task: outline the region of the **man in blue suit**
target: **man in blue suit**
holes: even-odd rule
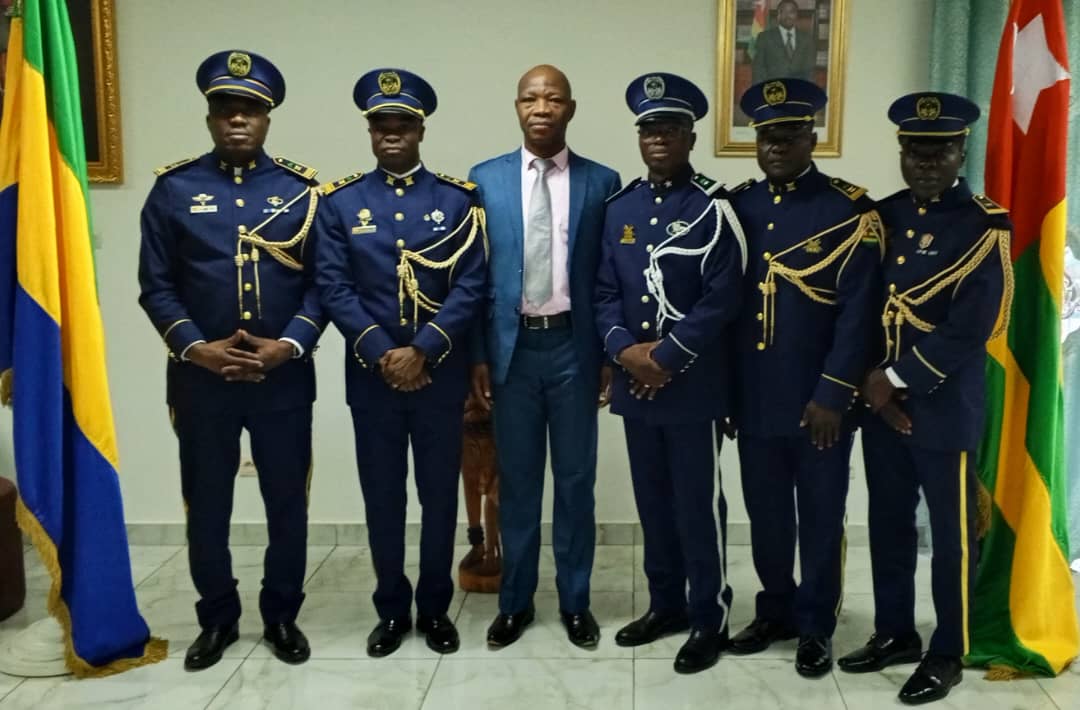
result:
[[[468,179],[478,184],[488,218],[491,251],[487,311],[474,337],[473,389],[478,399],[493,409],[500,473],[500,523],[504,553],[499,613],[487,632],[489,647],[500,648],[515,642],[534,617],[533,597],[537,584],[542,492],[549,432],[555,490],[553,538],[561,616],[571,642],[587,649],[597,645],[600,631],[589,609],[589,586],[595,543],[594,493],[597,441],[597,403],[605,404],[609,371],[602,369],[602,348],[595,331],[592,296],[598,261],[605,199],[621,187],[617,172],[570,152],[566,144],[566,129],[576,110],[568,79],[556,67],[541,65],[526,72],[519,81],[515,106],[523,134],[523,147],[475,166]]]

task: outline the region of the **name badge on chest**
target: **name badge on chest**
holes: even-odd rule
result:
[[[219,206],[206,204],[214,199],[214,197],[205,193],[201,193],[190,198],[199,204],[190,206],[190,214],[216,213]]]

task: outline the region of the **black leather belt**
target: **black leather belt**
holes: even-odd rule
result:
[[[571,316],[570,312],[563,312],[552,315],[543,316],[521,315],[521,323],[524,328],[532,330],[565,329],[571,327]]]

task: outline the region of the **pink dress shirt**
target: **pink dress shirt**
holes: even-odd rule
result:
[[[569,162],[569,150],[565,146],[562,151],[551,158],[555,164],[549,171],[546,178],[551,198],[552,227],[553,231],[551,248],[553,287],[550,300],[542,304],[533,304],[522,297],[521,312],[526,315],[552,315],[571,310],[568,271],[568,238],[570,189]],[[522,146],[521,190],[523,225],[523,239],[529,212],[530,200],[537,173],[532,163],[537,157]],[[527,270],[531,267],[526,262],[522,267]]]

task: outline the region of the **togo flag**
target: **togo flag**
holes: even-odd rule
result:
[[[988,344],[987,379],[987,426],[979,457],[979,477],[989,496],[989,530],[982,544],[972,611],[970,662],[991,667],[991,677],[1007,677],[1015,673],[1057,675],[1077,654],[1080,643],[1068,557],[1060,338],[1066,228],[1066,170],[1069,80],[1062,0],[1013,0],[1002,37],[990,109],[985,184],[987,195],[1009,209],[1014,226],[1012,246],[1015,286],[1009,329]]]
[[[12,403],[16,475],[21,497],[17,510],[18,524],[33,542],[52,578],[47,607],[63,628],[67,667],[78,677],[106,675],[164,659],[167,643],[153,638],[136,605],[117,473],[118,456],[106,374],[103,328],[98,304],[89,223],[87,178],[74,43],[64,0],[18,0],[13,4],[0,139],[0,367],[4,398]]]

